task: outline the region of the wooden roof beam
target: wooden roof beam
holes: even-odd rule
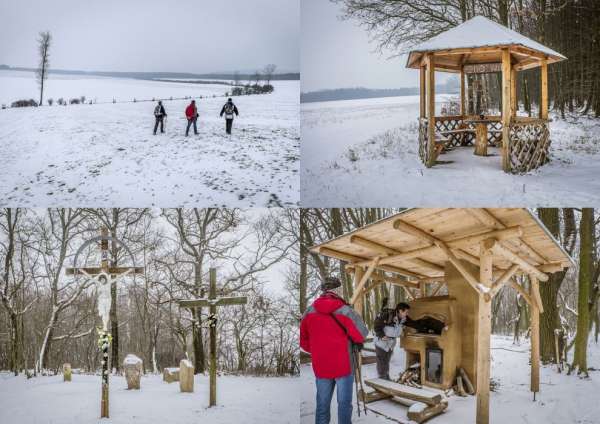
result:
[[[401,254],[402,252],[373,241],[364,238],[357,235],[352,235],[350,238],[350,243],[363,247],[376,252],[382,255],[388,256],[393,255]],[[417,266],[429,269],[437,273],[444,272],[444,267],[428,261],[418,258],[414,258],[405,260]]]
[[[377,257],[372,260],[371,264],[363,275],[356,287],[354,288],[354,292],[352,297],[349,303],[354,305],[358,298],[363,295],[363,289],[365,286],[371,275],[376,269],[380,259],[381,258]]]
[[[512,278],[511,278],[509,282],[510,286],[518,292],[526,301],[529,305],[533,305],[533,300],[520,284],[516,281],[514,277]]]
[[[494,253],[503,257],[514,264],[517,264],[521,269],[529,274],[534,276],[541,281],[548,281],[549,277],[544,273],[504,246],[500,243],[496,243],[493,248]]]
[[[485,296],[486,301],[490,301],[510,280],[515,274],[518,270],[520,266],[513,264],[509,269],[505,271],[502,275],[492,286],[490,292],[486,293]]]

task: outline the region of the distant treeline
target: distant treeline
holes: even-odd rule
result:
[[[188,73],[166,72],[113,72],[91,71],[65,70],[51,69],[48,72],[52,74],[65,75],[102,76],[106,77],[121,78],[144,79],[148,80],[157,79],[209,79],[232,80],[236,78],[243,80],[253,80],[255,77],[254,73],[239,74],[235,77],[233,73],[218,73],[198,74]],[[272,75],[271,80],[277,81],[286,80],[300,80],[300,73],[280,73]],[[37,70],[33,68],[15,67],[11,67],[7,65],[0,65],[0,70],[28,71],[33,72]]]
[[[301,93],[301,103],[359,99],[389,97],[406,96],[419,95],[419,87],[410,87],[394,89],[371,89],[358,87],[356,88],[347,88],[323,90],[305,93]],[[451,79],[444,84],[436,85],[436,92],[444,94],[458,94],[459,89],[456,79]]]

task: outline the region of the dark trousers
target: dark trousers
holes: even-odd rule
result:
[[[233,119],[226,119],[226,132],[227,134],[231,134],[232,131]]]
[[[156,116],[155,124],[154,129],[154,135],[155,133],[156,135],[159,124],[160,124],[160,127],[161,133],[164,133],[164,117],[162,116]]]
[[[389,372],[390,362],[393,353],[393,349],[388,352],[382,349],[375,345],[376,355],[376,365],[378,377],[379,378],[390,380]]]
[[[188,119],[188,122],[185,135],[188,136],[191,125],[193,124],[194,133],[197,135],[198,135],[197,126],[196,121],[197,123],[197,117],[195,117],[191,119]]]

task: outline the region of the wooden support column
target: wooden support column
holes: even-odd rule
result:
[[[426,116],[426,68],[423,66],[421,66],[420,69],[420,118],[425,118]]]
[[[426,166],[431,168],[435,163],[436,158],[435,151],[435,73],[435,62],[433,54],[427,54],[426,59],[426,75],[427,87],[426,91],[428,127],[428,160]]]
[[[461,66],[460,75],[460,113],[461,117],[466,115],[465,102],[466,102],[465,95],[465,77],[464,68],[465,67]]]
[[[359,285],[364,275],[364,270],[361,266],[356,266],[354,273],[354,293],[352,297],[357,296],[355,301],[353,305],[355,310],[362,318],[363,314],[364,296],[359,293],[360,288]]]
[[[531,285],[530,290],[530,297],[535,300],[531,305],[531,390],[534,394],[534,401],[536,394],[540,389],[540,328],[540,311],[536,297],[536,293],[539,293],[539,280],[534,276],[530,276]]]
[[[489,424],[489,400],[490,378],[490,348],[491,326],[491,302],[486,301],[483,294],[479,292],[478,313],[477,352],[477,397],[476,420],[476,424]],[[489,289],[492,285],[493,275],[493,255],[492,248],[496,240],[485,240],[480,243],[480,284]]]
[[[547,60],[545,58],[541,62],[540,72],[541,76],[540,94],[541,94],[540,102],[539,115],[540,119],[548,119],[548,87],[547,64]]]
[[[216,406],[216,399],[217,395],[216,390],[217,368],[217,342],[216,325],[210,325],[209,332],[210,339],[209,343],[210,359],[209,382],[209,407]],[[210,280],[209,291],[209,299],[216,299],[216,268],[210,268],[209,275]],[[210,318],[216,323],[216,305],[210,305],[209,310]]]
[[[510,51],[509,49],[503,49],[502,52],[502,167],[505,172],[510,172],[510,164],[508,155],[509,151],[509,139],[511,115],[511,68],[512,70]]]
[[[512,67],[511,72],[510,82],[511,92],[510,96],[511,100],[511,106],[510,110],[511,114],[511,117],[515,117],[517,113],[518,107],[517,92],[517,71],[515,67]]]

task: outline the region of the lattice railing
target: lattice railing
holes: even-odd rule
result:
[[[491,121],[487,124],[488,130],[488,147],[500,147],[502,144],[502,123],[499,117],[485,116]],[[474,144],[475,138],[475,124],[471,123],[468,123],[464,125],[468,128],[474,130],[471,132],[465,133],[463,146],[469,146]]]
[[[515,122],[511,123],[509,131],[509,142],[508,157],[511,173],[525,173],[535,169],[545,164],[549,161],[549,155],[550,139],[547,121],[543,120],[531,120],[524,122]]]
[[[419,157],[423,163],[427,163],[428,157],[428,122],[427,118],[419,118]]]
[[[463,142],[463,136],[469,133],[449,133],[449,131],[453,131],[461,129],[464,127],[462,121],[463,116],[443,116],[435,118],[435,125],[436,133],[443,133],[444,137],[450,139],[450,142],[446,145],[445,150],[464,145]]]

